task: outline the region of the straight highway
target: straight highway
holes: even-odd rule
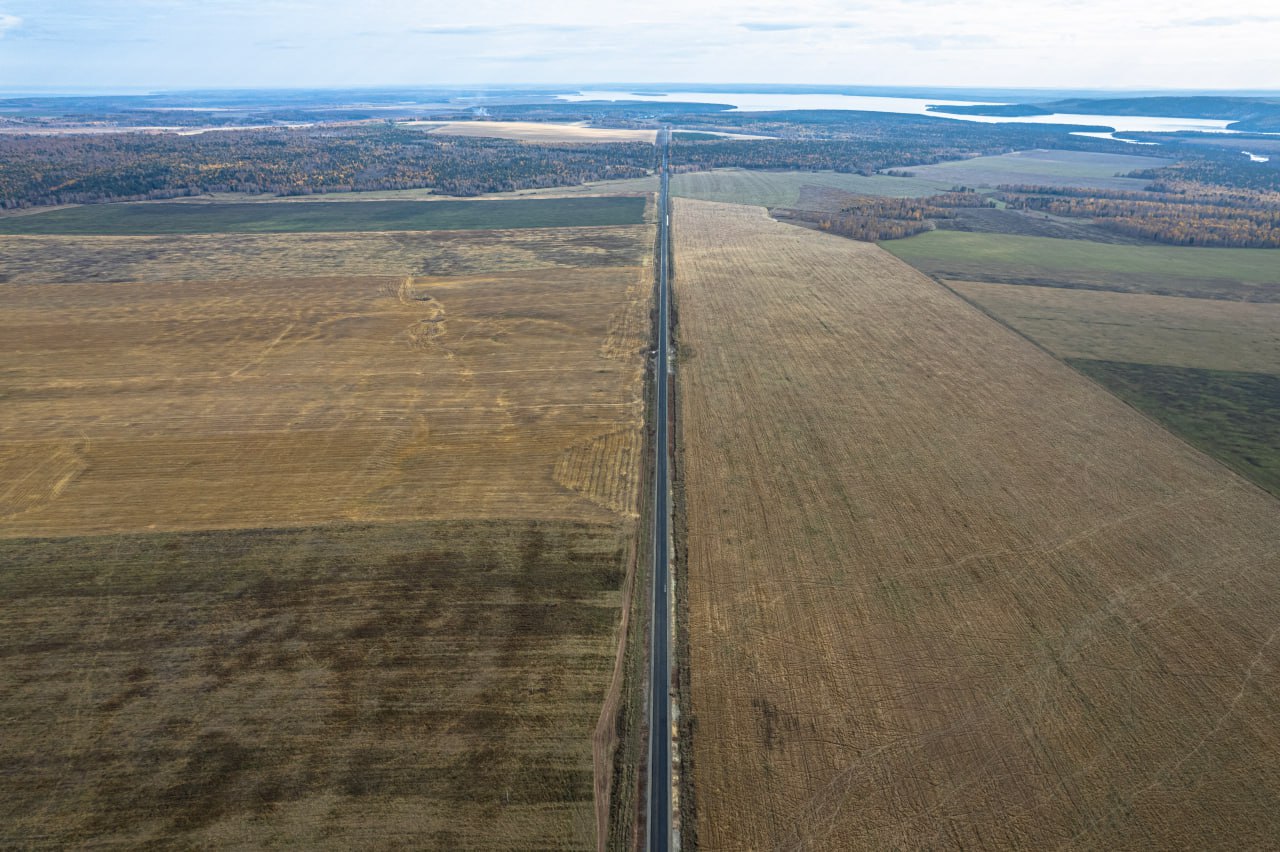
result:
[[[649,852],[669,852],[672,836],[670,649],[670,585],[669,574],[671,495],[669,476],[668,393],[670,382],[670,296],[669,289],[670,237],[669,172],[670,130],[663,128],[658,140],[662,147],[658,218],[659,229],[657,269],[657,321],[655,379],[655,460],[652,547],[653,553],[651,631],[650,639],[649,734],[646,837]]]

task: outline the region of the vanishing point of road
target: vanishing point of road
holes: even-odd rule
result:
[[[672,836],[670,649],[669,642],[670,585],[669,574],[671,494],[669,476],[668,395],[670,380],[670,315],[669,272],[670,244],[669,167],[670,131],[665,128],[659,131],[659,142],[662,147],[658,218],[659,228],[657,270],[657,329],[655,374],[655,461],[652,548],[653,555],[649,701],[649,737],[646,834],[648,852],[669,852]]]

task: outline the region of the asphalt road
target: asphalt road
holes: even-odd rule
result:
[[[660,141],[663,147],[659,200],[658,321],[655,376],[656,398],[654,413],[656,428],[655,445],[656,451],[652,543],[653,558],[650,659],[649,744],[646,836],[650,852],[668,852],[671,845],[671,750],[669,613],[670,491],[669,471],[668,394],[670,380],[669,251],[670,209],[668,199],[669,168],[669,131],[664,131]]]

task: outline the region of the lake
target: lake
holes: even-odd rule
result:
[[[1057,114],[1046,116],[1005,117],[954,115],[927,111],[928,105],[972,106],[991,102],[827,94],[681,92],[658,94],[647,92],[642,95],[622,90],[584,90],[575,95],[561,95],[561,99],[573,102],[631,100],[660,102],[664,100],[673,101],[728,104],[738,111],[813,110],[852,110],[920,115],[988,123],[1066,124],[1110,127],[1119,132],[1149,131],[1154,132],[1198,131],[1229,132],[1226,128],[1233,120],[1199,119],[1147,116],[1120,116],[1069,114]]]

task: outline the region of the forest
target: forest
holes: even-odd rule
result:
[[[422,131],[383,124],[356,127],[227,131],[185,136],[169,134],[117,134],[52,136],[0,135],[0,206],[7,209],[41,205],[172,198],[218,192],[269,193],[296,195],[347,191],[430,188],[442,194],[461,196],[646,176],[656,165],[656,148],[646,143],[529,144],[510,140],[427,136]]]
[[[1240,191],[1225,192],[1217,187],[1188,183],[1156,185],[1151,192],[1141,193],[1072,188],[1014,185],[1000,186],[1000,196],[1009,208],[1046,213],[1055,216],[1091,219],[1100,227],[1119,233],[1174,245],[1250,248],[1280,248],[1280,196]]]
[[[1250,162],[1234,151],[1205,150],[1192,157],[1169,166],[1155,169],[1135,171],[1128,176],[1150,180],[1159,185],[1167,185],[1190,182],[1266,192],[1280,192],[1280,162],[1256,163]]]
[[[694,130],[727,130],[777,137],[759,140],[705,140],[675,137],[672,148],[673,167],[676,171],[728,167],[767,169],[830,170],[868,175],[892,167],[919,165],[1039,148],[1109,152],[1117,152],[1117,142],[1071,135],[1068,131],[1084,128],[1051,125],[983,124],[919,116],[837,110],[795,111],[682,116],[681,126]],[[1157,156],[1146,150],[1124,150],[1128,154]]]
[[[867,242],[908,237],[932,229],[932,220],[951,218],[955,208],[977,208],[994,206],[994,202],[988,198],[971,191],[955,191],[924,198],[861,197],[836,213],[797,210],[773,211],[776,216],[815,226],[820,230]]]

